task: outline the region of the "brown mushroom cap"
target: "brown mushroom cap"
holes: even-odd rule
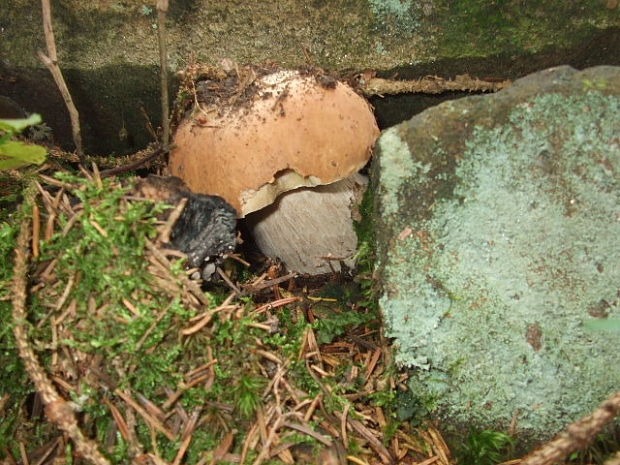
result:
[[[338,82],[333,86],[323,86],[312,76],[303,76],[293,71],[280,71],[257,79],[259,89],[249,107],[207,109],[207,120],[188,119],[181,124],[176,133],[170,159],[171,174],[182,178],[193,192],[222,196],[237,210],[240,217],[271,204],[280,193],[302,186],[328,184],[345,178],[361,169],[369,159],[372,147],[379,133],[373,113],[366,101],[345,84]]]

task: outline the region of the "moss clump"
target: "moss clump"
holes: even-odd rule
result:
[[[235,298],[221,294],[212,282],[207,293],[187,277],[182,261],[171,262],[155,237],[162,231],[156,215],[167,207],[134,197],[129,179],[124,185],[113,179],[87,179],[60,173],[55,180],[41,179],[43,186],[39,199],[43,230],[40,254],[32,260],[27,313],[30,330],[25,345],[32,347],[40,362],[27,365],[31,379],[52,379],[41,391],[54,392],[73,410],[80,429],[113,464],[131,463],[147,453],[171,464],[183,449],[186,463],[212,460],[225,442],[234,462],[253,463],[265,448],[259,431],[276,429],[282,437],[270,447],[292,451],[294,459],[305,451],[317,455],[334,442],[316,426],[327,421],[339,422],[344,410],[351,420],[381,397],[377,379],[394,376],[381,360],[374,359],[372,378],[366,367],[371,352],[378,354],[372,342],[359,345],[346,343],[347,353],[330,352],[323,355],[317,341],[342,347],[343,339],[359,332],[362,341],[375,332],[375,313],[358,308],[360,296],[357,286],[328,286],[321,295],[291,300],[304,300],[304,308],[283,307],[273,311],[267,304],[258,311],[252,297]],[[58,437],[58,415],[46,419],[31,415],[26,407],[32,389],[14,348],[10,326],[0,336],[5,343],[2,392],[4,421],[0,427],[0,454],[19,456],[18,439],[27,438],[29,459],[35,449]],[[1,291],[6,298],[16,229],[4,222],[0,229],[2,259],[6,262]],[[361,446],[365,440],[351,430],[348,443],[350,453],[368,454]],[[382,405],[392,433],[402,425],[395,423],[387,401]],[[9,322],[12,316],[9,302],[0,302],[0,311]],[[64,449],[68,457],[78,450],[79,436]],[[272,451],[270,463],[283,463]]]
[[[482,0],[458,0],[454,1],[438,0],[437,7],[441,21],[439,28],[438,53],[443,57],[474,57],[500,54],[523,53],[532,54],[560,44],[568,49],[598,31],[602,25],[618,23],[618,12],[605,8],[603,3],[595,0],[568,3],[563,3],[559,9],[557,4],[543,1],[531,1],[526,4],[504,0],[490,2]]]

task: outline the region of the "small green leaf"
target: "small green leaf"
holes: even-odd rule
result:
[[[42,119],[39,114],[33,113],[28,118],[20,119],[0,119],[0,129],[11,132],[20,132],[30,126],[42,123]]]
[[[0,160],[0,163],[13,161],[10,159],[15,159],[25,163],[41,164],[45,161],[47,150],[43,147],[38,145],[25,143],[20,141],[7,141],[0,145],[0,156],[8,158],[8,160]]]
[[[8,158],[4,159],[0,159],[0,171],[4,171],[8,170],[15,169],[28,165],[28,163],[22,161],[15,158]]]

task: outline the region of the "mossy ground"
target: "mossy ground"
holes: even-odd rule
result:
[[[206,284],[206,291],[188,279],[182,261],[170,259],[157,241],[161,223],[156,216],[169,207],[131,197],[131,181],[101,180],[95,175],[87,177],[61,173],[53,177],[40,178],[38,253],[30,262],[28,311],[29,341],[58,394],[72,405],[84,434],[93,439],[111,463],[120,464],[155,456],[159,463],[202,463],[214,460],[248,463],[304,463],[349,455],[364,460],[401,453],[422,460],[443,446],[427,433],[413,428],[397,418],[395,387],[402,385],[380,332],[377,314],[363,302],[365,294],[358,283],[335,281],[318,289],[306,289],[291,281],[291,288],[267,287],[238,297],[222,284]],[[0,313],[5,324],[0,334],[2,367],[0,453],[4,458],[24,456],[47,463],[57,459],[80,462],[74,447],[42,413],[40,401],[19,358],[13,338],[10,289],[12,253],[21,217],[4,214],[0,231],[3,239]],[[258,275],[244,271],[236,280],[240,289],[257,289]],[[340,433],[343,423],[351,428],[345,438]]]
[[[546,49],[562,47],[568,49],[594,34],[601,28],[593,25],[613,24],[618,21],[618,12],[605,7],[605,2],[594,0],[578,2],[567,2],[560,4],[542,1],[518,2],[507,0],[491,2],[480,0],[467,0],[449,1],[441,0],[436,3],[437,15],[439,19],[437,47],[438,55],[443,58],[452,57],[475,57],[495,55],[528,54],[540,52]]]
[[[388,343],[381,337],[372,283],[374,229],[368,220],[357,226],[361,241],[360,270],[354,282],[329,281],[317,290],[278,288],[279,299],[273,295],[274,287],[235,299],[225,287],[211,283],[205,293],[188,282],[181,261],[167,262],[148,245],[157,244],[158,221],[154,214],[168,207],[130,198],[129,188],[115,182],[62,174],[54,181],[40,179],[43,194],[41,223],[54,225],[43,229],[40,253],[31,263],[30,338],[57,390],[77,410],[82,430],[96,441],[111,463],[121,464],[145,457],[156,457],[159,463],[202,463],[209,461],[255,463],[320,463],[346,455],[374,464],[398,450],[409,460],[422,461],[436,456],[439,464],[455,463],[437,431],[423,420],[428,410],[405,385],[406,377],[394,369]],[[0,315],[5,324],[0,332],[2,380],[0,387],[0,454],[4,459],[24,457],[46,463],[58,460],[81,463],[73,447],[43,415],[39,399],[19,358],[13,338],[10,293],[12,254],[21,218],[15,209],[22,188],[32,179],[28,176],[18,180],[4,176],[3,207],[0,219],[0,293]],[[493,463],[514,457],[513,441],[502,432],[475,431],[452,444],[460,463]],[[620,439],[609,434],[601,437],[595,448],[572,456],[570,464],[600,463],[614,451]],[[238,285],[256,289],[258,277],[245,269],[238,276]],[[369,190],[361,209],[367,214],[372,205],[373,193]],[[343,420],[351,426],[346,440],[340,435]]]

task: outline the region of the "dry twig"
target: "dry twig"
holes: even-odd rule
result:
[[[49,420],[56,425],[70,437],[74,443],[78,452],[86,459],[97,465],[109,465],[108,460],[99,452],[96,443],[85,437],[79,426],[74,412],[69,403],[60,396],[43,368],[30,344],[27,329],[27,310],[26,306],[28,285],[27,276],[30,251],[28,247],[31,227],[26,210],[35,202],[35,187],[30,187],[26,192],[22,210],[25,214],[21,224],[16,246],[14,273],[12,285],[13,322],[14,326],[13,330],[20,357],[30,378],[33,382],[45,405],[46,414]]]
[[[498,82],[486,81],[470,77],[468,74],[463,75],[458,75],[453,79],[447,79],[436,76],[428,76],[423,78],[411,80],[398,80],[377,78],[373,76],[359,83],[363,93],[368,96],[378,95],[381,96],[391,94],[414,93],[437,94],[452,91],[487,92],[495,92],[500,90],[509,86],[512,82],[508,80]]]
[[[620,412],[620,391],[618,391],[601,404],[593,413],[569,425],[565,431],[561,433],[555,438],[525,458],[520,465],[550,465],[565,459],[572,452],[583,448],[590,444],[597,434],[606,425],[614,419]]]
[[[163,131],[162,138],[162,146],[166,151],[169,145],[170,131],[169,117],[168,88],[168,79],[167,75],[168,71],[167,60],[166,18],[168,7],[168,0],[157,0],[158,26],[158,40],[160,56],[161,82],[161,98],[162,120],[162,127]]]
[[[43,26],[48,56],[39,50],[38,56],[50,71],[56,84],[60,91],[70,116],[73,139],[80,162],[84,164],[84,153],[82,144],[81,133],[79,118],[79,113],[74,103],[58,64],[57,53],[53,31],[51,15],[51,8],[49,0],[42,0]]]

